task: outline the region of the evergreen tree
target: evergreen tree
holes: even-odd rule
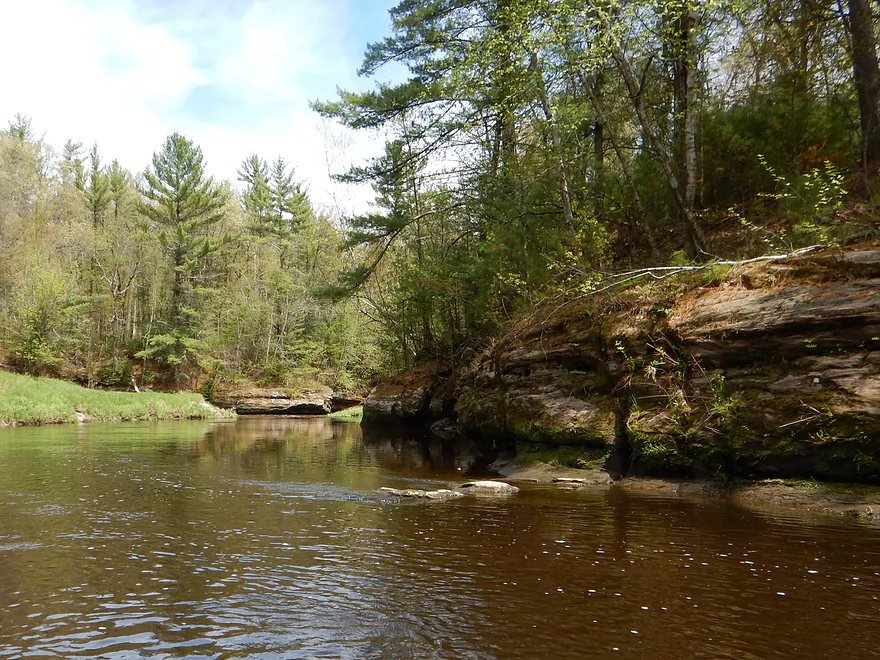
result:
[[[202,150],[177,132],[166,138],[162,151],[154,154],[151,167],[144,174],[145,184],[142,192],[144,199],[139,210],[153,224],[163,252],[171,269],[172,282],[165,321],[169,333],[150,337],[150,347],[138,355],[142,357],[163,359],[173,367],[175,380],[180,380],[180,367],[200,346],[197,337],[200,302],[197,284],[205,284],[211,277],[211,262],[229,238],[212,236],[212,230],[224,216],[223,210],[227,194],[205,173]]]
[[[90,154],[90,168],[87,187],[84,192],[88,210],[92,220],[93,227],[103,226],[105,214],[111,202],[110,187],[110,178],[101,164],[97,144],[93,144]]]
[[[63,148],[61,169],[62,181],[66,184],[72,185],[77,189],[81,191],[85,190],[85,171],[84,162],[81,156],[82,144],[68,139]]]
[[[278,251],[280,264],[282,269],[290,268],[293,238],[299,230],[303,222],[312,212],[306,193],[299,182],[294,181],[294,172],[280,155],[270,168],[265,160],[255,154],[243,161],[238,171],[239,179],[247,185],[242,197],[242,204],[252,220],[247,227],[252,234],[270,243]]]
[[[273,211],[273,197],[269,185],[269,174],[267,162],[254,153],[242,163],[238,172],[239,181],[246,183],[246,188],[242,196],[242,205],[254,220],[248,228],[258,236],[266,223],[268,223]]]
[[[113,205],[114,220],[118,220],[121,208],[125,202],[128,195],[131,184],[130,177],[126,171],[122,169],[117,160],[114,159],[111,164],[107,175],[110,199]]]
[[[308,209],[308,201],[300,183],[293,180],[294,172],[280,155],[272,165],[270,185],[273,203],[273,221],[275,225],[272,232],[279,236],[289,236],[296,232],[303,219],[305,213]]]
[[[19,113],[16,113],[15,117],[10,121],[7,129],[1,133],[21,142],[33,142],[35,138],[31,125],[32,121],[30,118]]]

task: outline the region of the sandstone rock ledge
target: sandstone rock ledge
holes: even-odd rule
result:
[[[322,415],[359,404],[361,399],[335,393],[331,388],[319,386],[293,392],[281,389],[257,388],[215,394],[210,401],[216,406],[233,410],[240,415],[258,414]]]
[[[463,433],[492,447],[527,455],[558,449],[584,449],[571,464],[603,468],[614,478],[640,476],[717,479],[723,482],[777,478],[880,484],[880,246],[865,246],[844,253],[828,250],[771,262],[715,267],[677,282],[654,283],[602,296],[582,296],[568,304],[539,309],[519,321],[472,362],[449,377],[439,372],[400,377],[377,387],[364,404],[371,423],[395,420],[426,425],[449,416]]]

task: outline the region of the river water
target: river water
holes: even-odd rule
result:
[[[718,501],[651,497],[610,489],[571,491],[532,483],[506,499],[463,498],[452,501],[394,501],[376,490],[381,487],[435,487],[462,480],[467,461],[460,448],[379,434],[363,437],[359,426],[324,419],[244,418],[236,422],[96,425],[0,429],[0,658],[737,658],[878,657],[880,646],[880,530],[851,521],[750,511]]]

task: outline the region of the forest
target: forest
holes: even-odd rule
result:
[[[359,74],[370,78],[388,63],[405,66],[407,80],[311,103],[315,111],[352,129],[377,132],[385,138],[384,154],[337,176],[340,181],[371,184],[375,193],[374,211],[352,218],[317,213],[284,157],[243,156],[238,182],[217,182],[206,175],[202,150],[181,134],[170,135],[141,173],[125,171],[101,149],[70,140],[56,153],[27,116],[16,115],[0,135],[0,360],[17,371],[65,377],[93,387],[142,385],[209,391],[219,383],[293,386],[316,380],[341,391],[360,391],[376,377],[432,360],[463,364],[512,321],[545,303],[576,296],[612,273],[639,267],[688,264],[785,252],[811,245],[837,247],[876,236],[880,147],[880,89],[874,4],[867,0],[643,0],[403,0],[390,10],[390,37],[368,46]]]

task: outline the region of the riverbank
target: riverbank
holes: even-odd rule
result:
[[[170,394],[147,392],[138,393],[92,390],[64,381],[20,375],[7,372],[0,372],[0,426],[71,423],[93,421],[106,422],[186,419],[218,419],[234,417],[234,413],[222,410],[207,403],[199,393]]]
[[[489,446],[551,463],[541,452],[559,456],[558,464],[601,467],[616,478],[639,476],[685,479],[717,479],[726,484],[741,480],[792,479],[880,484],[880,246],[864,245],[846,251],[823,249],[741,263],[698,266],[653,278],[641,271],[606,286],[539,308],[517,321],[465,365],[426,364],[381,383],[365,401],[364,422],[452,427]]]
[[[620,281],[538,309],[518,320],[465,365],[428,364],[380,383],[364,404],[364,424],[400,424],[460,433],[482,445],[487,455],[507,457],[497,471],[508,478],[536,481],[570,480],[563,487],[619,487],[681,494],[688,492],[725,496],[737,502],[873,517],[880,508],[880,287],[880,246],[863,245],[849,250],[820,249],[758,261],[694,267],[657,278],[640,271]]]
[[[533,483],[552,484],[565,489],[602,489],[615,488],[627,491],[665,496],[724,498],[732,503],[755,509],[785,510],[827,515],[852,517],[880,526],[880,486],[857,484],[816,482],[812,480],[782,479],[743,480],[727,483],[714,479],[680,479],[637,476],[613,480],[607,471],[597,467],[582,469],[549,464],[539,461],[512,457],[497,461],[489,467],[511,483]]]

